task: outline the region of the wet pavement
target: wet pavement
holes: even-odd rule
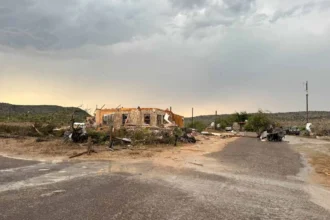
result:
[[[330,219],[330,212],[320,204],[321,200],[314,191],[320,192],[326,197],[328,192],[306,182],[300,175],[306,168],[299,155],[290,149],[288,143],[265,143],[249,138],[242,138],[229,144],[220,152],[205,156],[214,159],[214,166],[224,166],[228,168],[221,171],[198,165],[198,169],[179,169],[171,167],[156,166],[150,162],[123,163],[105,162],[68,162],[54,163],[12,160],[7,158],[0,157],[0,165],[4,161],[5,165],[0,168],[0,219],[174,219],[306,219]]]

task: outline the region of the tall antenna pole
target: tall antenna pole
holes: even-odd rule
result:
[[[194,109],[192,107],[192,128],[194,128]]]
[[[306,115],[307,113],[306,117],[307,115],[306,121],[307,119],[307,123],[309,123],[309,96],[308,85],[308,81],[306,81]]]

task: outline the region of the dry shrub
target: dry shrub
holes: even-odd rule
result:
[[[313,123],[312,125],[312,129],[313,133],[314,133],[318,136],[329,136],[330,134],[330,125],[327,123],[317,122],[319,123]]]
[[[14,135],[27,136],[38,136],[38,134],[32,127],[28,126],[12,125],[0,124],[0,133],[2,133]]]
[[[127,154],[131,155],[140,155],[140,152],[136,151],[132,151]]]
[[[142,155],[145,157],[151,157],[155,155],[151,152],[146,152]]]

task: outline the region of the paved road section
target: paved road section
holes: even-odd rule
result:
[[[38,163],[37,161],[21,160],[13,159],[0,156],[0,170],[14,168],[19,167],[26,166]]]
[[[330,219],[330,212],[319,204],[321,200],[316,194],[311,194],[310,188],[318,190],[317,186],[311,186],[301,178],[300,172],[304,172],[304,167],[298,154],[294,153],[286,143],[264,143],[248,138],[243,138],[230,144],[222,151],[207,156],[214,159],[214,165],[228,167],[223,171],[210,169],[205,166],[195,166],[199,169],[180,169],[156,166],[149,162],[142,162],[128,165],[124,163],[119,166],[124,168],[114,171],[110,168],[119,165],[112,162],[83,162],[54,164],[50,163],[39,163],[23,165],[15,168],[1,169],[0,175],[6,175],[0,184],[0,219],[126,219],[254,219]]]
[[[235,142],[228,145],[223,151],[210,154],[209,156],[217,159],[221,163],[237,168],[237,172],[246,173],[250,175],[261,175],[263,176],[285,178],[290,175],[295,175],[300,172],[300,170],[303,166],[300,159],[300,155],[292,150],[285,142],[276,143],[270,142],[262,142],[257,139],[240,138]]]

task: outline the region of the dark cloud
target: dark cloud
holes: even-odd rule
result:
[[[43,1],[21,0],[5,0],[0,2],[0,41],[0,45],[3,45],[15,48],[32,47],[42,50],[52,49],[75,48],[87,44],[106,45],[128,40],[137,35],[145,35],[149,33],[157,31],[157,25],[154,20],[150,18],[150,14],[144,12],[142,7],[129,1],[124,1],[119,4],[109,4],[105,1],[92,1],[86,5],[82,5],[79,1],[72,0],[66,1],[62,0],[47,3]]]
[[[169,0],[173,7],[181,9],[191,9],[196,7],[200,7],[207,4],[208,1],[206,0]]]
[[[255,111],[259,108],[274,110],[298,110],[300,105],[304,109],[303,89],[299,87],[302,80],[314,80],[310,85],[319,85],[310,89],[313,93],[313,108],[329,108],[329,104],[323,101],[327,88],[330,53],[328,24],[330,16],[321,12],[319,17],[315,12],[329,9],[329,1],[315,1],[290,8],[278,1],[278,6],[273,8],[273,3],[248,0],[188,0],[184,1],[164,0],[20,0],[0,0],[0,79],[0,93],[5,95],[5,101],[11,102],[14,98],[19,102],[31,86],[42,89],[26,99],[26,102],[52,102],[61,94],[66,97],[74,90],[78,90],[76,99],[80,102],[81,97],[89,97],[91,104],[108,103],[111,99],[113,105],[152,106],[156,103],[188,108],[199,103],[198,109],[204,107],[212,111],[220,107],[228,107],[228,111],[241,110]],[[272,18],[273,22],[294,16],[299,18],[274,25],[268,22]],[[39,94],[49,94],[53,93],[42,100]],[[21,79],[22,85],[17,86],[17,78]],[[67,103],[71,103],[75,97],[69,97]],[[278,11],[270,18],[270,11]],[[63,90],[63,84],[72,89]],[[99,92],[109,95],[100,97]],[[311,18],[302,15],[312,14]],[[53,92],[56,87],[60,92]],[[117,91],[122,91],[119,96]]]
[[[229,27],[234,25],[237,23],[244,23],[246,19],[247,19],[254,14],[256,4],[255,0],[223,0],[221,4],[217,2],[211,1],[206,1],[202,4],[200,1],[200,8],[187,7],[183,14],[187,17],[185,26],[181,28],[183,29],[182,33],[185,38],[196,37],[200,39],[207,37],[209,29],[223,27]],[[202,34],[205,30],[207,34]]]
[[[291,17],[301,16],[306,15],[310,13],[316,9],[320,11],[327,10],[330,8],[330,2],[328,1],[320,1],[318,2],[313,1],[303,4],[294,6],[286,10],[280,10],[276,11],[272,18],[271,17],[270,22],[274,23],[279,20]]]

